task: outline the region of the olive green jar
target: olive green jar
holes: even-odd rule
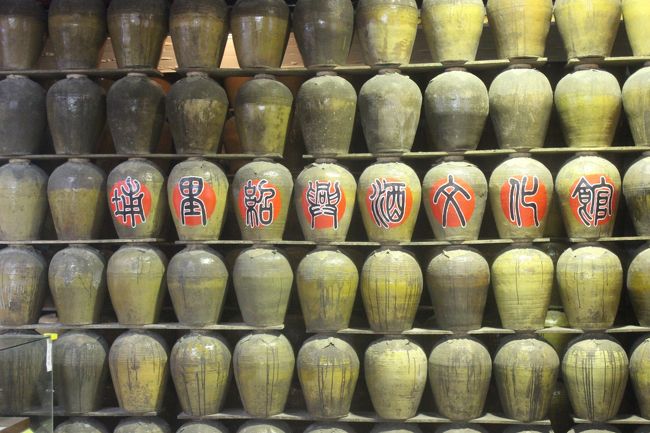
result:
[[[553,92],[550,82],[543,73],[525,64],[511,66],[495,78],[489,88],[489,109],[499,148],[506,149],[525,150],[544,147],[544,145],[553,107]]]
[[[298,0],[293,10],[293,32],[305,66],[309,68],[315,68],[332,67],[346,64],[347,59],[351,44],[354,26],[354,11],[352,3],[348,0]]]
[[[323,157],[347,154],[350,148],[355,120],[355,115],[357,103],[357,95],[353,86],[345,79],[331,72],[319,72],[316,77],[310,79],[301,85],[296,100],[296,113],[298,113],[298,121],[307,152],[315,157]],[[319,4],[324,2],[317,0]]]
[[[492,285],[502,325],[507,328],[517,331],[535,331],[543,328],[551,297],[554,273],[554,265],[551,257],[547,254],[526,244],[519,244],[507,249],[494,260],[491,269]]]
[[[494,371],[502,409],[507,417],[526,423],[545,419],[549,411],[552,394],[560,368],[560,361],[553,347],[543,341],[533,338],[520,337],[507,342],[497,351],[494,360]]]
[[[4,138],[0,142],[0,153],[7,155],[24,155],[38,153],[44,139],[47,125],[46,96],[45,90],[37,83],[22,75],[10,75],[0,82],[0,137]],[[0,21],[0,30],[2,25]]]
[[[194,331],[180,338],[172,348],[170,356],[170,371],[183,412],[190,416],[201,416],[218,413],[222,407],[230,381],[230,366],[232,357],[226,341],[219,336],[205,332]]]
[[[458,332],[468,331],[481,328],[490,282],[490,269],[486,260],[478,251],[465,247],[456,246],[442,248],[436,251],[426,269],[426,281],[432,303],[437,324],[443,329]]]
[[[405,420],[416,415],[427,380],[427,357],[421,347],[416,343],[405,338],[397,337],[385,337],[371,343],[366,350],[364,358],[364,370],[366,382],[372,403],[376,413],[379,417],[389,420]]]
[[[47,289],[47,263],[41,254],[31,246],[10,246],[0,250],[0,276],[2,276],[0,283],[0,325],[7,326],[17,326],[35,324],[40,316]]]
[[[377,75],[365,82],[360,91],[358,101],[360,119],[368,149],[371,153],[378,154],[394,153],[398,154],[410,151],[413,145],[420,117],[422,102],[422,94],[416,83],[406,75],[401,75],[397,69],[382,69]]]
[[[377,163],[368,166],[362,173],[358,180],[357,197],[363,222],[368,238],[372,242],[389,243],[410,242],[412,237],[421,202],[421,185],[418,177],[414,170],[405,164],[393,159],[379,159]]]
[[[139,158],[131,158],[117,166],[111,171],[107,179],[107,198],[109,210],[116,231],[119,238],[130,239],[147,239],[159,237],[162,233],[168,214],[165,179],[162,172],[158,166],[152,162]]]
[[[283,325],[293,281],[293,272],[289,261],[282,252],[272,247],[254,246],[245,250],[237,257],[233,269],[233,283],[239,307],[244,320],[248,325],[260,327]]]
[[[554,6],[554,17],[566,51],[569,59],[574,58],[604,58],[610,56],[621,20],[621,0],[556,0]]]
[[[119,323],[126,325],[140,325],[156,323],[161,309],[166,287],[165,273],[167,264],[167,259],[159,249],[146,244],[134,244],[122,245],[110,258],[107,267],[107,288]]]
[[[620,260],[616,254],[598,244],[588,244],[583,246],[579,245],[569,248],[558,259],[556,272],[563,306],[572,327],[587,330],[604,330],[610,328],[614,323],[620,301],[623,283],[623,270]]]
[[[87,331],[69,331],[57,338],[53,344],[53,351],[52,364],[54,372],[55,391],[67,414],[83,414],[101,409],[103,400],[104,390],[108,376],[108,356],[109,348],[105,339],[100,335]]]
[[[270,333],[256,332],[241,339],[237,344],[233,353],[233,368],[234,374],[244,410],[251,416],[265,418],[283,412],[289,394],[295,363],[295,356],[290,343],[284,336],[278,333]]]
[[[218,322],[222,312],[225,297],[229,274],[223,259],[216,251],[205,245],[188,245],[187,247],[172,257],[168,266],[166,276],[167,285],[174,310],[179,322],[184,325],[195,326],[214,325]]]
[[[292,111],[293,96],[289,88],[270,75],[258,74],[251,80],[242,85],[237,94],[234,104],[235,115],[241,147],[244,152],[258,155],[273,154],[283,154]]]
[[[282,0],[237,0],[231,12],[230,23],[230,28],[238,62],[241,68],[277,68],[281,66],[289,34],[289,25],[290,13],[287,4]]]
[[[317,249],[307,254],[300,262],[296,271],[296,285],[303,318],[308,332],[330,332],[348,328],[355,300],[359,278],[359,273],[355,264],[345,253],[333,247],[317,247]]]
[[[424,94],[424,106],[427,123],[431,139],[436,150],[449,152],[469,150],[475,150],[478,146],[489,111],[489,101],[487,88],[479,78],[472,74],[463,70],[448,70],[430,80]]]
[[[225,90],[205,73],[201,72],[188,72],[187,76],[173,84],[165,99],[166,114],[172,134],[176,151],[180,154],[214,154],[218,152],[221,137],[228,110],[228,101]]]
[[[281,164],[267,160],[257,159],[243,166],[237,171],[231,185],[232,204],[243,240],[262,241],[281,240],[284,233],[293,187],[292,175],[288,169]]]
[[[175,0],[172,4],[170,12],[169,28],[176,58],[180,68],[207,68],[214,69],[220,66],[228,36],[229,24],[227,4],[225,0]]]
[[[625,82],[622,89],[622,94],[623,106],[627,117],[634,142],[636,146],[650,146],[650,110],[648,110],[646,102],[650,97],[650,63],[631,75]]]
[[[644,418],[650,417],[650,399],[646,392],[650,383],[650,342],[647,336],[639,339],[634,346],[629,359],[629,372],[630,380],[632,384],[640,411],[640,415]]]
[[[538,333],[555,349],[559,356],[563,355],[572,336],[569,334],[557,332],[544,332],[543,330]],[[567,328],[571,326],[566,315],[563,311],[551,309],[549,309],[545,317],[544,328]]]
[[[356,12],[356,30],[362,50],[366,64],[371,66],[382,65],[392,65],[409,64],[417,31],[419,11],[415,0],[360,0]]]
[[[105,1],[100,0],[53,0],[50,4],[48,12],[48,32],[53,47],[58,69],[91,69],[96,68],[100,60],[107,34],[106,13]]]
[[[510,59],[515,58],[536,58],[544,56],[547,35],[550,29],[553,6],[552,0],[487,0],[487,12],[488,20],[495,42],[498,57]]]
[[[161,55],[164,40],[168,31],[168,0],[141,0],[137,2],[130,0],[112,0],[107,10],[107,21],[108,29],[116,59],[119,68],[157,68]]]
[[[646,245],[633,258],[628,267],[626,285],[630,299],[636,318],[641,326],[650,326],[650,296],[648,296],[650,292],[650,278],[648,271],[650,268],[650,250]]]
[[[180,240],[194,241],[203,240],[214,240],[219,238],[223,224],[228,200],[228,179],[222,169],[214,163],[198,158],[191,158],[176,165],[170,173],[167,182],[167,200],[175,227]]]
[[[568,147],[581,148],[595,148],[611,146],[613,141],[622,108],[622,97],[620,85],[612,73],[595,68],[587,67],[578,67],[575,72],[567,75],[558,82],[555,91],[555,104],[561,121],[564,137]]]
[[[152,153],[159,143],[165,118],[165,95],[161,86],[142,73],[129,73],[128,75],[115,82],[110,88],[107,94],[107,122],[117,154],[141,155]]]
[[[488,184],[482,171],[473,164],[456,157],[445,157],[442,162],[433,166],[426,174],[422,183],[422,201],[436,240],[447,241],[461,241],[478,239],[486,204],[488,193]]]
[[[56,307],[57,317],[59,322],[66,325],[84,325],[98,323],[106,295],[106,261],[103,255],[96,249],[86,245],[73,244],[57,252],[51,259],[48,270],[49,287]]]
[[[441,415],[455,422],[462,421],[467,421],[478,418],[482,415],[490,383],[492,371],[492,360],[488,351],[484,345],[477,340],[465,337],[446,339],[435,345],[429,357],[428,364],[429,379],[437,409]]]
[[[85,240],[98,238],[105,221],[106,209],[105,191],[106,187],[106,175],[103,170],[86,159],[79,159],[73,158],[56,168],[49,177],[47,188],[47,193],[50,210],[58,239],[63,240]],[[70,217],[71,212],[75,214],[75,218]]]
[[[482,0],[424,0],[422,4],[421,17],[422,25],[433,60],[446,64],[457,64],[475,60],[483,28],[484,20],[486,13]]]
[[[617,167],[607,160],[599,156],[589,154],[576,156],[567,162],[559,171],[555,180],[555,192],[560,205],[565,228],[569,237],[587,239],[595,239],[612,236],[618,209],[621,187],[621,178]]]
[[[46,192],[48,177],[45,172],[25,159],[14,159],[0,167],[0,200],[3,204],[0,210],[0,239],[7,241],[26,240],[39,240],[47,209],[47,196]]]
[[[625,350],[614,340],[604,336],[594,335],[588,335],[583,339],[579,339],[571,344],[563,358],[562,365],[563,378],[575,416],[593,422],[606,422],[617,415],[627,385],[629,361]]]
[[[531,158],[529,154],[520,154],[516,153],[510,155],[508,159],[494,169],[489,179],[489,190],[490,204],[500,238],[511,239],[533,239],[543,237],[551,205],[554,198],[553,193],[554,184],[551,172],[540,162]]]
[[[0,5],[0,69],[7,70],[22,70],[35,68],[44,46],[46,29],[46,13],[40,2],[33,0],[1,0]]]
[[[345,341],[335,337],[324,335],[317,335],[305,341],[298,353],[297,360],[297,372],[309,414],[319,419],[336,419],[348,415],[359,375],[359,359],[353,347]]]
[[[373,252],[364,263],[361,273],[360,289],[367,318],[373,331],[387,333],[397,333],[411,329],[414,322],[423,288],[423,276],[419,264],[413,255],[398,248],[383,248]]]
[[[641,236],[646,236],[650,234],[650,184],[646,181],[650,175],[650,154],[639,159],[630,166],[623,179],[623,194],[625,198],[627,209],[632,219],[637,234]]]
[[[111,346],[109,353],[109,366],[113,384],[120,408],[132,414],[138,414],[157,411],[161,409],[168,380],[168,346],[160,336],[152,332],[141,330],[132,330],[120,335]]]
[[[625,28],[634,56],[646,56],[650,55],[650,34],[647,24],[650,17],[650,8],[647,2],[640,0],[622,0],[622,11],[625,24]]]
[[[296,179],[294,194],[294,205],[305,240],[319,242],[342,242],[346,239],[356,200],[357,185],[353,175],[345,168],[339,165],[327,162],[322,163],[316,162],[304,168]]]
[[[103,88],[84,75],[70,74],[64,79],[58,81],[50,87],[47,93],[47,118],[56,154],[90,154],[95,153],[104,129],[106,118],[106,97]]]

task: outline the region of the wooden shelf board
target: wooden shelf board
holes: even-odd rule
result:
[[[527,151],[519,151],[512,149],[495,149],[473,150],[461,152],[432,151],[420,152],[408,152],[400,154],[386,154],[356,153],[344,154],[322,157],[325,159],[348,160],[373,160],[378,158],[393,157],[398,157],[402,159],[430,159],[451,156],[478,157],[503,156],[519,152],[527,152],[534,155],[574,154],[587,152],[604,153],[641,153],[650,151],[650,147],[640,146],[611,146],[613,147],[595,148],[569,148],[565,147],[539,148],[531,149]],[[308,160],[319,159],[313,155],[307,154],[302,157]]]
[[[191,416],[184,413],[178,414],[178,419],[186,420],[191,419],[201,419],[205,420],[216,419],[223,420],[228,419],[237,420],[256,419],[240,409],[232,409],[216,414],[208,415],[200,417]],[[474,420],[469,421],[469,423],[476,424],[531,425],[550,425],[550,420],[545,420],[529,423],[524,423],[497,415],[488,413]],[[344,417],[332,420],[338,422],[365,423],[393,423],[397,421],[393,420],[387,420],[379,417],[373,413],[362,413],[351,413]],[[321,419],[316,418],[304,411],[292,411],[271,416],[265,419],[274,420],[297,421],[324,421]],[[434,424],[439,424],[452,423],[452,421],[446,418],[440,417],[434,414],[424,413],[420,413],[413,417],[399,422],[411,423]]]
[[[267,327],[256,327],[241,323],[225,323],[203,326],[196,326],[184,325],[176,323],[161,323],[145,325],[127,325],[116,323],[104,323],[81,325],[67,325],[59,323],[39,323],[35,324],[12,326],[0,326],[0,330],[72,330],[76,329],[115,330],[133,329],[156,330],[201,330],[224,331],[279,331],[284,329],[284,325],[271,326]]]
[[[567,61],[567,67],[574,67],[583,63],[593,64],[597,64],[603,67],[610,67],[634,65],[642,64],[650,61],[650,56],[621,56],[617,57],[608,57],[598,60],[591,59],[582,60],[574,58]]]
[[[282,154],[263,154],[259,155],[255,154],[206,154],[202,155],[192,154],[160,154],[153,153],[149,154],[136,155],[122,154],[81,154],[77,155],[63,154],[38,154],[16,155],[0,155],[0,160],[18,159],[41,160],[65,160],[73,158],[97,160],[102,159],[112,159],[123,160],[135,158],[143,158],[151,160],[182,160],[190,158],[200,158],[208,160],[251,160],[257,158],[265,158],[277,160],[282,159]]]
[[[619,415],[614,418],[604,422],[595,422],[584,419],[573,417],[574,424],[603,424],[626,425],[650,425],[650,420],[636,415]]]
[[[22,433],[28,429],[30,425],[30,419],[27,417],[0,417],[0,433]]]
[[[87,244],[126,244],[147,243],[154,244],[167,243],[166,239],[158,238],[144,238],[142,239],[102,239],[80,240],[35,240],[13,241],[0,241],[0,245],[62,245]]]
[[[142,73],[149,76],[160,77],[165,76],[161,70],[152,68],[94,68],[92,69],[68,69],[64,70],[58,69],[39,69],[17,70],[0,70],[0,76],[17,75],[24,75],[33,78],[64,78],[70,74],[76,74],[85,75],[93,77],[118,78],[125,76],[130,73]]]

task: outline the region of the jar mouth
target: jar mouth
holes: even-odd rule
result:
[[[187,72],[186,76],[189,77],[197,77],[206,78],[208,77],[208,73],[203,71],[189,71],[191,72]]]
[[[259,73],[254,75],[253,79],[266,79],[275,81],[277,80],[275,76],[271,74],[265,73]]]

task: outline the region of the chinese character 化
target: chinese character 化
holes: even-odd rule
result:
[[[523,175],[521,179],[511,177],[508,181],[509,182],[508,215],[510,221],[520,227],[524,227],[524,222],[521,214],[524,209],[531,209],[535,227],[540,227],[538,203],[532,201],[528,201],[529,198],[536,196],[539,190],[539,180],[537,176],[528,177]],[[532,184],[529,190],[529,183],[532,179]]]

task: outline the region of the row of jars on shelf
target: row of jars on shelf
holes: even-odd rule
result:
[[[115,429],[113,433],[173,433],[168,424],[162,419],[155,417],[140,417],[122,420]],[[245,422],[237,429],[237,433],[298,433],[300,430],[283,421],[263,421],[257,420]],[[58,433],[109,433],[106,427],[96,419],[84,418],[74,418],[59,424],[53,432]],[[193,421],[183,424],[175,433],[229,433],[229,429],[221,423],[216,421]],[[370,431],[372,433],[424,433],[417,424],[395,423],[376,423]],[[355,429],[350,424],[326,422],[310,424],[303,433],[355,433]],[[488,433],[485,428],[477,424],[442,424],[432,431],[438,433]],[[550,426],[520,426],[514,425],[503,429],[503,433],[552,433]],[[600,425],[596,426],[590,425],[577,428],[569,433],[621,433],[616,427]],[[641,428],[636,433],[647,433],[647,429]]]
[[[555,100],[567,146],[577,148],[611,147],[623,106],[627,114],[635,145],[650,146],[650,67],[641,68],[627,80],[622,91],[616,77],[594,66],[581,66],[559,82],[554,94],[548,79],[540,71],[516,64],[496,77],[489,90],[477,76],[462,70],[450,70],[432,78],[423,95],[416,82],[394,70],[385,70],[362,85],[358,98],[353,86],[342,77],[325,72],[305,82],[297,93],[295,111],[307,151],[314,156],[331,156],[349,153],[358,105],[361,126],[370,152],[380,154],[409,152],[413,146],[423,106],[433,149],[451,152],[474,150],[478,147],[488,115],[492,118],[499,148],[522,150],[543,147]],[[182,154],[212,154],[217,152],[228,111],[229,101],[223,88],[205,74],[193,72],[172,85],[167,95],[157,83],[138,73],[129,74],[111,86],[106,97],[100,86],[83,75],[71,75],[50,87],[46,96],[41,86],[25,77],[16,75],[0,82],[0,131],[5,138],[0,144],[0,152],[7,155],[39,153],[48,122],[55,151],[60,154],[90,154],[95,152],[106,122],[110,131],[116,151],[121,154],[151,154],[159,143],[165,118],[169,123],[176,151]],[[260,74],[239,88],[233,104],[240,146],[243,152],[260,155],[283,154],[295,101],[289,88],[271,76]]]
[[[422,183],[413,169],[399,161],[378,161],[365,169],[357,182],[349,171],[338,164],[319,161],[308,166],[297,176],[295,185],[291,174],[282,164],[264,160],[256,160],[240,167],[229,186],[228,178],[217,165],[199,158],[187,160],[175,165],[167,179],[157,165],[144,159],[130,159],[116,166],[107,177],[101,169],[87,160],[72,159],[55,169],[49,177],[38,167],[24,159],[11,160],[0,168],[0,198],[4,204],[0,212],[0,238],[5,241],[38,240],[49,204],[58,238],[64,240],[96,239],[108,209],[120,239],[160,238],[170,211],[179,239],[186,241],[219,240],[229,200],[238,221],[242,239],[256,241],[278,241],[282,239],[292,198],[305,239],[322,243],[345,241],[357,202],[369,241],[385,243],[410,242],[422,203],[436,239],[454,241],[478,239],[488,198],[499,236],[506,239],[533,239],[561,233],[562,220],[570,238],[595,239],[612,236],[622,191],[638,235],[650,235],[649,183],[650,157],[642,157],[629,168],[622,182],[618,169],[606,159],[595,155],[577,155],[564,164],[554,180],[548,168],[529,156],[514,154],[491,172],[489,184],[479,167],[462,160],[448,160],[435,164],[425,175]]]
[[[567,248],[561,244],[550,244],[546,251],[526,245],[510,247],[499,253],[491,264],[477,251],[464,247],[447,247],[436,250],[426,267],[422,267],[411,253],[395,248],[382,248],[371,253],[364,261],[360,274],[354,261],[347,254],[332,248],[320,248],[305,255],[296,267],[295,275],[289,260],[280,250],[269,247],[251,247],[229,257],[230,268],[217,252],[207,246],[190,246],[173,256],[170,263],[159,249],[143,244],[121,246],[106,263],[103,254],[88,246],[71,246],[56,253],[49,264],[32,247],[9,247],[0,251],[0,271],[3,278],[0,290],[0,324],[11,327],[37,323],[49,286],[60,323],[71,325],[98,324],[107,290],[119,324],[130,326],[154,324],[158,321],[164,297],[169,292],[176,317],[181,325],[200,327],[217,324],[220,318],[231,272],[240,313],[245,323],[255,327],[278,326],[284,324],[294,279],[306,328],[311,332],[335,332],[349,327],[355,301],[359,291],[370,328],[377,333],[398,333],[412,329],[426,282],[437,324],[443,329],[461,333],[482,327],[488,293],[491,284],[502,326],[517,331],[538,331],[550,324],[589,330],[604,330],[614,326],[624,285],[623,265],[615,253],[595,243]],[[631,262],[627,274],[627,291],[638,321],[643,326],[650,326],[649,277],[650,249],[642,249]],[[566,316],[558,313],[547,318],[549,307],[564,309]]]
[[[109,370],[120,408],[133,415],[161,411],[170,370],[183,413],[195,417],[216,414],[222,410],[233,372],[244,410],[250,417],[265,418],[284,412],[295,368],[310,417],[336,420],[349,414],[360,372],[360,361],[355,348],[343,339],[323,334],[316,335],[303,342],[296,359],[291,343],[281,333],[257,332],[241,338],[231,354],[228,343],[215,333],[192,332],[177,340],[170,352],[165,341],[156,333],[132,330],[120,335],[109,348],[105,338],[88,331],[68,331],[53,343],[53,364],[55,393],[66,414],[84,414],[100,409]],[[550,344],[538,338],[523,336],[507,339],[497,349],[493,360],[485,346],[478,340],[465,337],[443,339],[435,344],[428,359],[424,351],[415,341],[402,337],[387,337],[372,341],[364,351],[363,374],[372,405],[377,415],[385,420],[404,420],[417,415],[428,377],[438,415],[453,421],[467,421],[482,417],[493,373],[504,417],[526,423],[546,419],[556,382],[561,372],[575,416],[593,422],[606,422],[617,415],[630,376],[642,417],[650,417],[650,400],[647,394],[650,360],[650,339],[643,336],[631,350],[629,359],[624,348],[613,338],[598,334],[589,334],[571,341],[562,359]],[[36,396],[26,390],[14,390],[18,398],[4,400],[9,407],[3,408],[5,413],[19,413],[32,405]],[[31,376],[40,370],[6,368],[0,374],[1,380],[28,385],[35,384]],[[14,355],[13,361],[21,360],[30,365],[28,350]]]
[[[168,19],[167,0],[136,2],[128,0],[112,0],[107,12],[103,1],[54,0],[50,7],[48,21],[50,35],[59,68],[93,68],[97,65],[108,30],[119,67],[157,67],[166,35],[170,32],[179,65],[185,67],[219,68],[230,29],[239,65],[244,68],[281,67],[290,29],[290,10],[284,0],[237,0],[230,15],[225,0],[175,0]],[[606,0],[593,4],[591,0],[546,0],[489,0],[487,4],[487,15],[495,40],[499,58],[536,58],[543,55],[553,14],[569,58],[606,57],[610,55],[623,13],[630,42],[635,56],[650,56],[650,46],[646,24],[650,17],[650,7],[642,0]],[[354,30],[360,42],[365,60],[368,65],[407,64],[410,60],[420,19],[416,0],[360,0],[355,14],[351,0],[322,1],[316,0],[297,0],[293,16],[293,31],[306,67],[329,67],[346,64]],[[421,22],[432,56],[436,61],[461,63],[475,59],[486,13],[482,0],[464,0],[451,3],[444,0],[425,0],[422,7]],[[4,36],[1,47],[0,67],[4,69],[26,69],[34,67],[41,53],[46,29],[44,12],[35,0],[3,0],[0,4],[0,28]]]

